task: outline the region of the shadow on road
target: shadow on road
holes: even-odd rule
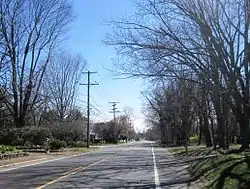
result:
[[[107,188],[113,189],[114,188],[131,188],[148,189],[155,188],[154,178],[153,159],[151,149],[151,145],[144,146],[138,146],[132,150],[125,151],[116,155],[109,160],[96,165],[74,175],[69,179],[63,181],[59,183],[61,185],[53,185],[57,188]],[[156,158],[161,187],[162,188],[176,188],[174,189],[192,188],[192,178],[191,180],[189,174],[186,170],[188,163],[184,161],[176,160],[171,154],[167,154],[165,149],[162,150],[156,150]]]
[[[134,146],[122,148],[106,148],[100,151],[90,154],[85,155],[80,157],[76,157],[39,165],[16,170],[1,175],[0,182],[0,188],[25,188],[36,187],[58,178],[67,172],[78,167],[85,167],[109,156],[113,156],[111,158],[68,176],[46,187],[51,189],[56,188],[112,188],[135,188],[144,189],[155,188],[154,177],[154,168],[151,143],[142,143]],[[161,188],[175,189],[192,188],[192,181],[186,169],[189,162],[182,159],[177,159],[174,157],[163,148],[155,148],[156,162],[160,179]]]

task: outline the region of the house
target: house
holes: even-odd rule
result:
[[[102,137],[99,137],[99,134],[92,132],[90,132],[90,142],[95,143],[101,142],[102,141]]]

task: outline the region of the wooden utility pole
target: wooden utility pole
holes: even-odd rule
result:
[[[117,135],[116,120],[116,113],[117,113],[121,112],[117,110],[116,105],[120,102],[108,102],[112,104],[112,108],[110,112],[108,113],[113,113],[114,125],[114,137],[115,141],[117,139],[116,136],[117,138],[116,134]]]
[[[90,83],[90,75],[98,72],[93,72],[87,71],[89,72],[82,72],[86,74],[87,74],[87,84],[79,84],[82,85],[87,85],[87,148],[89,148],[90,136],[90,86],[95,85],[100,85],[97,83]]]

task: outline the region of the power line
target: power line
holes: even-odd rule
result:
[[[96,110],[100,115],[101,113],[101,111],[97,108],[94,106],[90,104],[91,108]]]
[[[90,110],[92,114],[96,117],[104,119],[104,117],[98,113],[94,111]]]
[[[99,106],[99,105],[95,103],[97,105],[95,106],[95,104],[94,106],[91,102],[90,105],[91,108],[89,109],[93,109],[91,110],[95,109],[101,118],[105,119],[106,114],[104,114],[104,112],[97,107],[96,106],[98,106]],[[78,105],[82,106],[84,102],[85,104],[86,102],[87,101],[80,100],[79,99],[80,103]],[[85,110],[85,107],[84,108]]]
[[[93,104],[97,105],[95,106],[101,106],[99,105],[95,102],[93,98],[91,98]]]
[[[88,119],[87,124],[87,148],[89,148],[89,144],[90,132],[90,86],[95,85],[100,85],[97,83],[90,83],[90,78],[91,74],[94,74],[98,72],[93,72],[87,71],[89,72],[82,72],[86,74],[87,74],[87,84],[79,84],[82,85],[87,85],[87,90],[88,88],[87,93],[87,121]]]
[[[108,98],[102,87],[101,86],[97,88],[103,93],[103,97],[104,95],[105,97],[108,101]],[[101,77],[99,73],[98,72],[98,76]]]
[[[91,111],[95,112],[95,114],[96,114],[101,118],[105,119],[106,117],[100,110],[93,106],[91,109]]]
[[[102,88],[101,86],[100,88],[98,88],[103,94],[108,101],[108,98],[106,94]]]
[[[97,104],[94,100],[93,98],[91,98],[92,102],[94,105],[91,106],[94,107],[95,109],[98,109],[98,110],[102,114],[107,117],[107,114],[105,113],[105,111],[103,111],[102,109],[96,107],[101,107],[101,105]],[[95,106],[94,106],[95,105]]]

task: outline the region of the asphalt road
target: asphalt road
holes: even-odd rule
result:
[[[187,165],[182,161],[177,160],[170,154],[166,148],[155,147],[151,142],[144,141],[127,144],[124,144],[111,147],[106,147],[96,151],[78,156],[68,158],[40,164],[2,172],[0,172],[0,189],[37,188],[35,189],[50,188],[52,189],[57,188],[142,188],[140,189],[154,188],[183,189],[188,188],[196,189],[199,187],[189,182],[190,178],[186,170]]]

